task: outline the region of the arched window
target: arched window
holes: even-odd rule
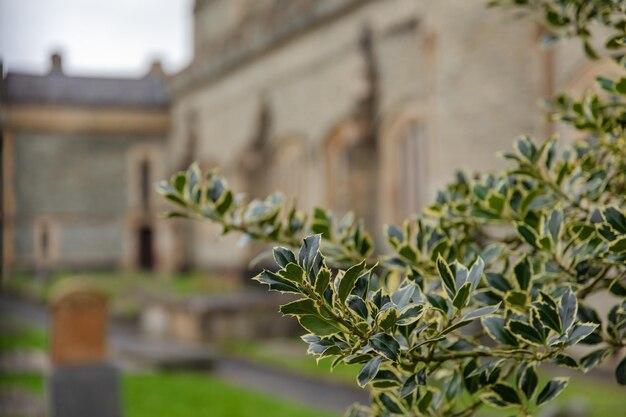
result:
[[[590,90],[597,92],[603,92],[596,82],[596,77],[601,76],[611,78],[623,77],[625,73],[623,68],[607,58],[606,59],[590,62],[587,61],[570,76],[566,78],[562,84],[558,89],[568,92],[576,97],[581,95]]]
[[[394,141],[392,145],[397,163],[397,167],[396,178],[398,190],[398,201],[396,202],[394,216],[398,219],[405,218],[420,208],[420,190],[424,185],[425,179],[423,173],[423,169],[420,158],[422,151],[421,147],[423,139],[417,121],[413,120],[403,127]]]
[[[408,108],[385,125],[380,138],[381,162],[381,198],[383,221],[398,224],[421,209],[426,202],[428,182],[428,164],[426,133],[415,108]]]
[[[34,225],[34,235],[35,251],[34,249],[35,260],[38,266],[51,266],[58,258],[59,245],[58,232],[58,225],[53,219],[46,217],[36,218]]]
[[[186,117],[185,130],[184,149],[180,169],[185,171],[195,159],[198,145],[198,118],[196,110],[192,110],[187,113]]]
[[[269,186],[268,192],[279,191],[283,193],[286,197],[288,202],[296,199],[300,208],[308,208],[310,190],[308,186],[308,171],[310,164],[310,159],[306,142],[302,136],[291,136],[277,142],[272,155]]]
[[[39,233],[39,242],[41,258],[43,261],[47,261],[49,257],[49,250],[50,240],[48,224],[43,222],[41,225],[41,229]]]
[[[325,148],[326,194],[327,206],[340,215],[354,209],[354,205],[351,200],[352,191],[351,168],[352,163],[350,150],[355,145],[358,140],[358,127],[351,122],[343,122],[332,129],[325,142]]]
[[[148,211],[150,208],[151,182],[151,172],[150,161],[146,158],[141,161],[139,168],[140,186],[141,206],[144,211]]]

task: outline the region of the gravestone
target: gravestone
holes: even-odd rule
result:
[[[106,353],[106,327],[107,319],[106,300],[100,293],[87,289],[69,289],[54,298],[51,305],[52,315],[51,359],[53,364],[58,365],[69,364],[96,363],[104,360]]]
[[[143,309],[140,318],[140,327],[143,334],[144,335],[150,338],[159,339],[165,339],[169,336],[170,330],[170,320],[168,311],[163,303],[156,303]]]
[[[88,288],[68,287],[54,296],[50,305],[51,313],[51,362],[53,367],[48,379],[50,417],[121,417],[118,370],[106,361],[106,344],[107,316],[106,299],[98,292]]]

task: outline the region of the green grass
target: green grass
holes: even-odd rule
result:
[[[199,273],[181,274],[171,276],[149,273],[135,272],[131,273],[121,272],[84,272],[80,273],[58,272],[48,278],[44,279],[25,274],[17,274],[3,284],[8,292],[26,296],[38,301],[47,301],[55,288],[59,283],[72,281],[92,284],[104,291],[108,295],[113,296],[122,294],[129,290],[141,289],[150,292],[162,292],[172,295],[188,295],[204,293],[218,293],[231,291],[235,285],[232,279]]]
[[[626,388],[620,386],[612,379],[611,381],[599,380],[589,376],[583,377],[572,378],[568,386],[559,398],[557,398],[556,403],[563,404],[571,403],[575,401],[586,405],[589,412],[588,417],[604,417],[608,416],[617,417],[626,417]]]
[[[277,417],[297,416],[302,417],[337,417],[333,414],[317,411],[294,403],[273,398],[269,396],[232,386],[217,379],[203,374],[183,373],[155,373],[140,375],[127,374],[122,377],[122,388],[124,416],[131,417],[255,417],[262,415]],[[34,327],[25,326],[15,318],[3,318],[3,324],[0,330],[0,353],[18,349],[45,349],[48,342],[47,334],[44,330]],[[44,395],[44,376],[32,374],[0,374],[0,390],[9,387],[23,389],[38,395]]]
[[[316,411],[309,408],[229,385],[207,375],[187,373],[157,373],[141,375],[125,375],[122,379],[122,404],[125,416],[130,417],[256,417],[261,416],[284,417],[337,417],[337,415],[328,412]],[[21,388],[36,394],[42,394],[44,390],[43,377],[39,375],[0,375],[0,390],[5,387]]]
[[[5,352],[17,350],[25,350],[32,349],[43,350],[47,349],[48,343],[48,337],[46,332],[39,328],[27,325],[18,320],[11,318],[3,318],[2,328],[0,332],[0,352]]]
[[[57,288],[73,284],[86,285],[101,290],[109,299],[109,308],[116,317],[136,318],[139,313],[145,297],[181,297],[202,294],[217,294],[231,292],[239,287],[239,282],[231,277],[214,276],[200,273],[182,274],[170,276],[146,273],[103,272],[70,273],[64,272],[59,272],[46,279],[42,279],[29,275],[22,274],[13,276],[3,284],[3,291],[27,299],[42,303],[47,303]]]
[[[11,316],[3,316],[0,321],[0,356],[7,353],[23,350],[46,350],[48,345],[48,334],[42,329],[26,324],[18,318]],[[39,395],[43,393],[43,376],[36,374],[26,374],[0,373],[0,392],[4,388],[9,387],[23,389]]]
[[[199,374],[162,374],[135,375],[125,376],[123,383],[123,388],[126,416],[131,417],[252,417],[262,416],[283,417],[329,417],[337,415],[313,410],[293,403],[286,402],[226,384],[214,378]]]
[[[24,389],[35,394],[42,394],[44,390],[44,381],[42,375],[32,374],[0,374],[0,391],[4,388],[8,387]]]
[[[556,399],[544,406],[539,408],[539,411],[548,409],[556,405],[566,406],[571,405],[580,405],[585,412],[585,417],[626,417],[626,410],[625,401],[626,389],[625,389],[612,380],[610,381],[590,376],[577,376],[571,378],[567,387]],[[480,416],[489,417],[507,417],[511,415],[511,411],[492,409],[494,408],[483,407]],[[549,376],[544,374],[540,379],[538,390],[542,388],[549,378]]]
[[[330,366],[333,360],[329,358],[323,359],[317,364],[314,357],[306,354],[306,344],[299,339],[282,339],[267,342],[259,341],[241,341],[230,343],[226,346],[226,351],[230,354],[255,362],[299,374],[339,382],[356,385],[356,377],[361,367],[341,364],[330,371]]]

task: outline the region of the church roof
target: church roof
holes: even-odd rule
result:
[[[152,71],[142,78],[111,78],[67,76],[61,71],[52,71],[44,75],[38,75],[19,73],[8,73],[3,82],[3,100],[8,103],[17,104],[64,105],[87,107],[118,107],[165,108],[168,103],[168,93],[163,78]]]

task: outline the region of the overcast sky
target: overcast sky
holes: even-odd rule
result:
[[[6,71],[46,72],[49,65],[49,56],[52,51],[62,51],[65,72],[73,74],[90,74],[139,76],[146,72],[152,59],[159,58],[168,72],[175,71],[185,66],[191,58],[192,43],[192,0],[0,0],[0,56]]]

